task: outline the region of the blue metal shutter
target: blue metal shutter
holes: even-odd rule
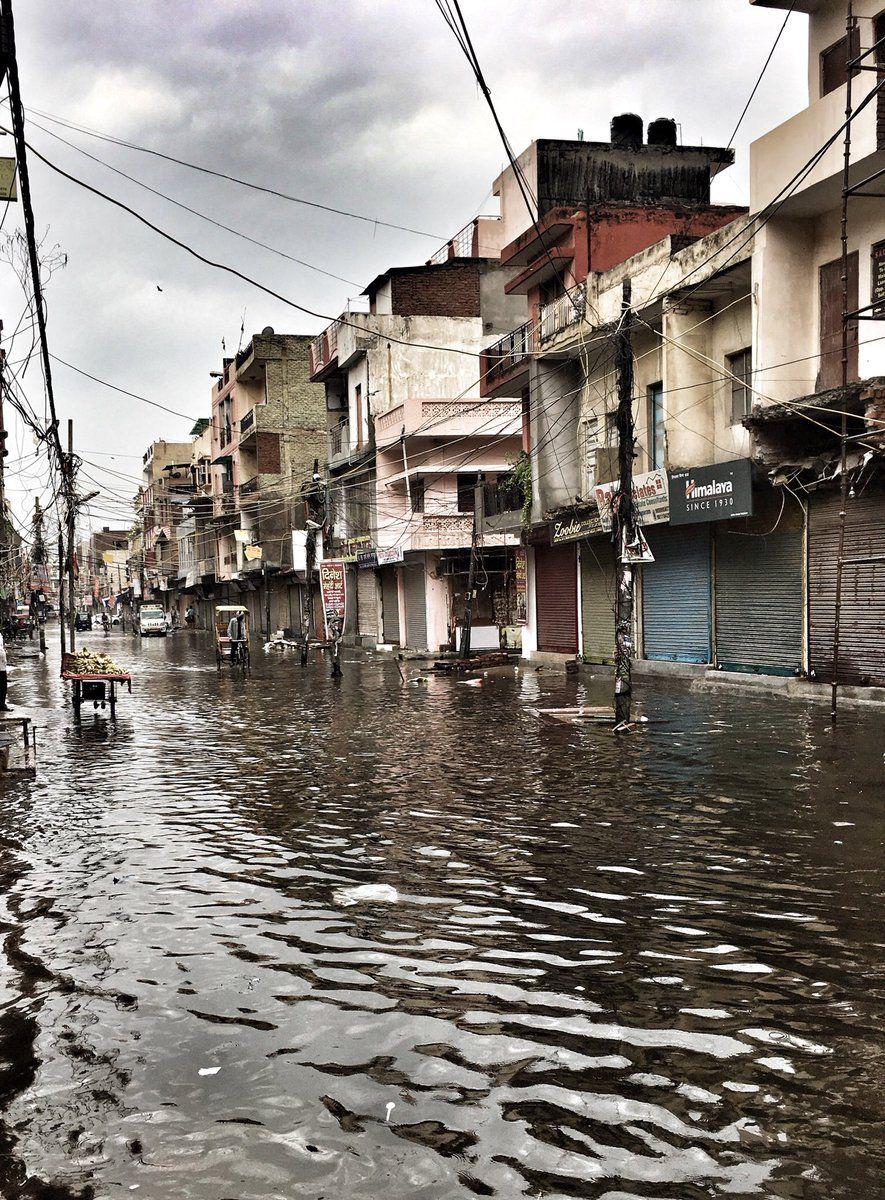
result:
[[[789,530],[763,536],[742,535],[719,528],[716,532],[716,648],[718,665],[726,669],[789,675],[801,668],[803,611],[802,530]]]
[[[654,527],[644,530],[656,562],[643,566],[643,612],[645,657],[649,659],[707,664],[711,658],[711,566],[709,525],[676,527]]]

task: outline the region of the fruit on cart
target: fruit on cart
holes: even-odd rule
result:
[[[126,674],[123,670],[109,655],[88,650],[82,650],[77,652],[71,664],[72,672],[79,674],[96,674],[119,675]]]

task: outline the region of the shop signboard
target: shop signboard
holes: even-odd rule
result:
[[[375,548],[358,550],[356,556],[357,565],[359,569],[372,569],[378,566],[378,557]]]
[[[750,459],[739,459],[723,463],[669,472],[670,492],[670,524],[677,525],[708,522],[752,515],[752,480]]]
[[[346,580],[345,565],[342,560],[324,560],[319,567],[319,577],[326,634],[327,639],[338,637],[343,633],[346,611]]]
[[[527,556],[525,548],[520,546],[515,549],[515,592],[516,596],[515,611],[515,622],[524,625],[528,622]]]
[[[13,202],[17,201],[16,174],[16,158],[4,156],[0,158],[0,201]]]
[[[633,475],[633,495],[636,518],[639,524],[643,526],[665,523],[670,519],[669,487],[667,474],[662,468]],[[618,480],[597,484],[594,490],[603,531],[610,532],[612,527],[612,503],[619,486]]]
[[[597,535],[605,531],[599,511],[591,511],[579,514],[576,513],[553,520],[550,525],[550,544],[556,545]]]
[[[403,551],[401,547],[393,547],[391,548],[378,548],[376,553],[378,567],[398,563],[403,561]]]

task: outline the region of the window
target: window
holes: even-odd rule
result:
[[[599,420],[596,416],[585,418],[584,423],[584,474],[585,494],[591,495],[596,484],[597,464],[597,452],[599,441]]]
[[[618,441],[617,424],[617,410],[605,413],[605,447],[610,448],[617,446]]]
[[[731,419],[732,424],[738,424],[749,414],[752,406],[752,352],[750,348],[746,348],[726,356],[727,369],[731,377],[732,410]]]
[[[425,509],[425,479],[422,477],[415,477],[410,482],[411,507],[413,513],[424,513]]]
[[[849,58],[853,59],[859,55],[861,47],[858,26],[852,31],[850,52],[847,37],[843,37],[820,54],[820,92],[821,98],[847,83]],[[856,68],[852,73],[853,76],[857,74]]]
[[[458,511],[462,513],[474,513],[474,490],[479,475],[459,473],[457,479],[457,495]]]
[[[665,435],[664,398],[663,383],[659,381],[650,385],[647,390],[647,449],[650,470],[662,469],[665,464]]]
[[[355,429],[353,432],[352,441],[357,449],[362,448],[363,410],[362,383],[357,383],[354,389],[354,415]]]

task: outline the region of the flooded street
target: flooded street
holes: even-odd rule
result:
[[[529,672],[468,686],[407,668],[404,685],[392,660],[345,652],[341,684],[331,682],[327,665],[254,651],[251,678],[216,670],[211,642],[202,634],[142,642],[124,635],[85,639],[133,668],[134,694],[121,697],[116,727],[86,711],[78,731],[58,677],[57,627],[49,627],[50,661],[14,659],[9,699],[39,725],[37,782],[10,784],[0,796],[3,949],[0,995],[0,1193],[5,1197],[273,1198],[636,1197],[677,1200],[711,1196],[874,1197],[885,1169],[876,1141],[884,1117],[882,716],[849,710],[833,735],[825,708],[641,686],[647,711],[667,722],[629,740],[537,717],[536,708],[603,700],[586,682]]]

